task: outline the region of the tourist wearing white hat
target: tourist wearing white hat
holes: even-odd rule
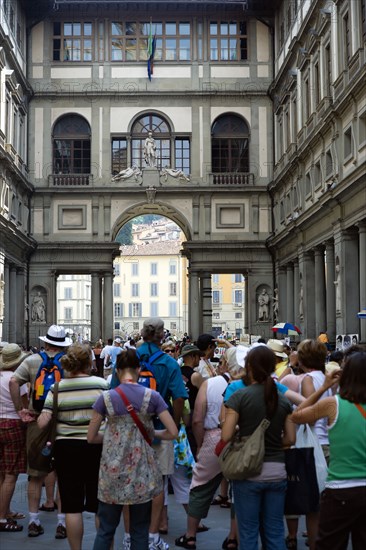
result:
[[[17,520],[24,516],[10,511],[10,503],[13,495],[18,474],[26,472],[26,454],[25,450],[26,432],[24,423],[20,420],[10,395],[9,383],[14,371],[29,353],[23,352],[17,344],[9,344],[4,342],[0,356],[0,479],[0,531],[17,532],[22,530],[23,526],[17,524]],[[21,398],[27,407],[27,385],[20,387]]]
[[[272,350],[276,357],[276,361],[275,376],[279,381],[287,375],[292,373],[291,369],[288,365],[288,355],[286,354],[284,344],[279,340],[273,339],[269,339],[267,343],[267,347],[268,347]]]
[[[14,372],[9,384],[11,396],[16,410],[20,418],[24,422],[28,423],[27,436],[27,450],[31,445],[33,440],[38,431],[36,420],[39,414],[34,407],[33,397],[35,396],[35,383],[39,369],[43,362],[42,356],[39,353],[27,356]],[[29,523],[28,528],[28,537],[36,537],[44,533],[44,531],[39,519],[39,510],[42,487],[44,480],[48,473],[35,470],[28,467],[27,472],[29,477],[28,490]],[[54,358],[58,354],[64,354],[68,346],[72,345],[72,340],[66,337],[64,327],[53,325],[49,327],[46,335],[38,337],[44,344],[45,351],[49,358]],[[19,386],[29,382],[31,392],[30,397],[29,408],[24,410],[20,398]],[[65,517],[62,513],[58,513],[56,533],[55,538],[66,538]],[[63,371],[59,371],[58,376],[63,378]]]

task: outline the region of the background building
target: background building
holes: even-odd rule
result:
[[[119,253],[115,238],[125,223],[142,214],[161,214],[177,224],[184,234],[183,251],[188,263],[188,327],[193,336],[212,329],[212,275],[237,273],[245,276],[245,332],[270,336],[275,294],[278,289],[279,321],[295,321],[309,338],[326,329],[333,340],[336,332],[358,334],[366,341],[366,327],[356,315],[366,304],[365,69],[365,0],[269,2],[254,0],[186,1],[63,0],[11,1],[1,4],[1,81],[0,164],[1,176],[0,215],[0,275],[3,310],[3,338],[34,343],[42,327],[55,321],[57,314],[57,282],[60,275],[87,275],[91,277],[91,339],[108,336],[113,330],[113,259]],[[147,167],[143,159],[143,143],[151,130],[158,150],[157,167]],[[154,74],[147,75],[147,46],[155,38]],[[257,298],[268,295],[268,315],[263,319]],[[165,172],[167,166],[182,171],[180,176]]]

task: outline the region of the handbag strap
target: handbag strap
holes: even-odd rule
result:
[[[52,427],[51,431],[50,436],[51,443],[55,442],[57,425],[58,404],[58,400],[59,382],[54,383],[53,395],[53,399],[52,418]]]
[[[127,410],[131,416],[147,443],[151,446],[152,442],[144,426],[141,421],[138,417],[132,405],[129,401],[127,397],[120,387],[116,387],[115,390],[121,397],[125,405]]]
[[[355,404],[355,405],[365,419],[366,419],[366,412],[360,404]]]

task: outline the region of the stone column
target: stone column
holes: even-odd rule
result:
[[[293,295],[294,305],[294,321],[295,325],[299,326],[300,324],[299,313],[299,299],[300,291],[299,270],[299,265],[298,260],[295,260],[294,265],[294,291]]]
[[[2,341],[9,341],[9,324],[10,294],[9,290],[10,284],[10,280],[9,265],[7,261],[5,261],[4,268],[4,280],[5,284],[4,291],[4,311],[3,326]]]
[[[359,224],[359,266],[360,288],[360,309],[366,309],[366,222],[364,222]],[[360,342],[366,343],[366,320],[360,320]]]
[[[16,343],[16,324],[17,320],[16,316],[17,308],[17,269],[15,265],[10,265],[9,300],[9,304],[8,317],[9,321],[8,334],[8,338],[10,343]]]
[[[211,274],[208,272],[203,272],[201,276],[202,302],[202,329],[203,333],[212,333],[212,297],[211,278]]]
[[[189,293],[189,323],[188,332],[191,338],[194,340],[199,336],[200,332],[200,317],[201,319],[200,310],[201,312],[200,303],[199,281],[198,272],[190,270],[188,275],[189,279],[188,285]]]
[[[249,318],[250,307],[249,296],[249,276],[247,272],[245,275],[244,297],[244,334],[249,334],[249,325],[250,327]]]
[[[103,305],[102,309],[103,313],[103,326],[100,335],[105,341],[109,338],[113,338],[113,325],[114,315],[113,292],[113,276],[112,272],[104,272],[103,298]]]
[[[326,332],[326,321],[325,286],[325,280],[324,257],[324,251],[323,247],[316,247],[314,251],[315,273],[315,283],[314,287],[315,293],[315,333],[317,337],[321,331]]]
[[[21,344],[25,344],[24,324],[25,316],[25,272],[24,268],[20,268],[17,272],[17,300],[16,323],[16,342]]]
[[[333,241],[328,241],[326,244],[326,304],[327,334],[330,342],[335,342],[336,334],[336,316],[335,293],[335,262],[334,245]]]
[[[303,318],[301,321],[303,329],[303,338],[315,338],[315,295],[314,288],[315,284],[314,265],[314,255],[310,252],[301,252],[299,256],[299,266],[301,275],[299,302],[302,301],[302,310]],[[300,318],[301,316],[301,310],[300,312]]]
[[[91,275],[91,341],[96,342],[100,338],[101,332],[101,322],[100,299],[100,284],[99,273],[93,272]]]
[[[287,287],[286,290],[286,317],[285,322],[295,323],[294,312],[294,267],[292,263],[287,265],[286,272]]]
[[[353,334],[358,333],[359,327],[359,321],[357,316],[360,300],[359,291],[360,287],[359,272],[359,246],[358,231],[351,230],[342,232],[341,249],[341,265],[343,280],[341,296],[342,298],[342,311],[344,334]]]

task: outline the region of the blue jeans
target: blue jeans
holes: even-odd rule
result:
[[[99,502],[98,511],[97,515],[100,523],[94,543],[93,550],[110,550],[111,545],[116,529],[120,522],[123,505],[115,504],[110,504]],[[129,506],[130,516],[130,524],[131,550],[148,550],[149,546],[149,526],[150,522],[152,501],[144,503]]]
[[[234,500],[240,541],[240,545],[239,550],[257,550],[259,531],[261,532],[262,543],[266,550],[285,550],[284,517],[284,507],[287,482],[286,480],[275,482],[261,482],[242,480],[244,481],[233,481]]]

